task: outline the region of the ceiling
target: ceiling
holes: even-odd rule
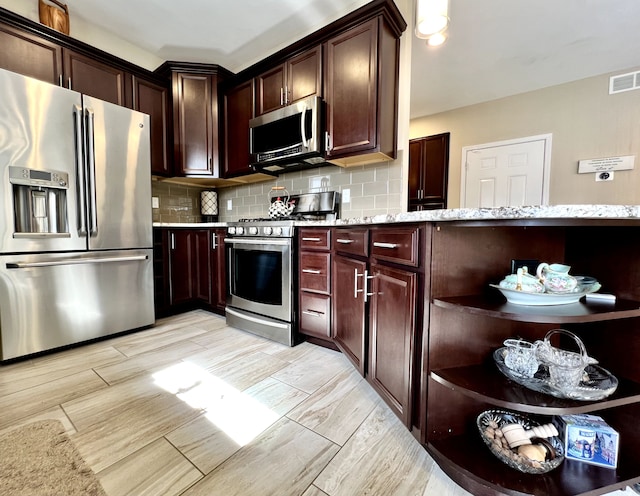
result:
[[[414,36],[412,43],[411,118],[418,117],[605,73],[637,68],[640,64],[640,0],[450,0],[449,40],[439,48],[431,48]],[[129,0],[66,0],[72,15],[98,25],[164,60],[216,63],[234,72],[239,71],[368,2],[360,0],[146,0],[140,3]],[[412,0],[397,0],[403,4]]]

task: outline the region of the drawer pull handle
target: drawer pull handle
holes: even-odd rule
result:
[[[321,270],[309,269],[303,269],[302,271],[303,273],[316,274],[320,274],[321,272]]]
[[[313,237],[303,237],[302,240],[305,241],[317,242],[321,241],[321,238]]]
[[[350,244],[354,242],[354,240],[350,239],[336,239],[336,242],[342,244]]]
[[[374,242],[373,245],[375,247],[390,249],[394,249],[398,247],[399,245],[400,244],[390,243],[378,242]]]
[[[311,310],[305,310],[301,312],[303,313],[303,314],[315,317],[323,317],[324,315],[324,313],[319,312]]]

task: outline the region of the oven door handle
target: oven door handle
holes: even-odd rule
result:
[[[249,321],[260,324],[277,328],[284,329],[288,329],[288,325],[272,322],[267,321],[246,315],[247,314],[241,314],[230,309],[232,308],[226,307],[225,312],[235,316],[240,317]]]
[[[231,238],[224,238],[225,243],[237,244],[256,245],[290,245],[291,241],[289,238],[285,239],[273,239],[269,238],[253,239]]]

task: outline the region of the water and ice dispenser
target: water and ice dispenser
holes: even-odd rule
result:
[[[64,172],[9,166],[9,178],[13,192],[14,216],[15,224],[14,237],[53,236],[68,236],[69,231],[67,211],[68,174]]]

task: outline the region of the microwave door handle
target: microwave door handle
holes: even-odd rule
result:
[[[303,146],[306,148],[308,147],[309,141],[306,136],[305,121],[305,116],[307,111],[311,109],[305,106],[302,112],[301,117],[301,133]]]
[[[78,220],[78,234],[85,237],[87,233],[87,228],[86,213],[84,203],[86,182],[85,181],[85,164],[83,156],[83,137],[82,114],[82,108],[74,104],[75,136],[76,171],[77,177],[77,198]]]

